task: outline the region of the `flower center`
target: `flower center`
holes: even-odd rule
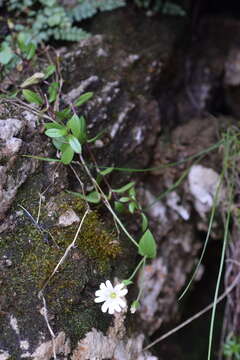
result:
[[[115,299],[117,296],[118,295],[114,292],[113,291],[110,295],[110,298]]]

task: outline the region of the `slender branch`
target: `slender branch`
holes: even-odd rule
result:
[[[80,160],[85,170],[92,182],[96,190],[96,191],[100,192],[101,195],[103,199],[103,201],[108,210],[110,211],[113,216],[113,217],[122,229],[123,231],[136,247],[138,247],[138,244],[134,238],[132,237],[113,210],[106,196],[99,185],[93,177],[83,158],[81,154],[79,154]]]

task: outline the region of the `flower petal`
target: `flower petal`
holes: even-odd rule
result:
[[[106,282],[106,286],[109,290],[113,291],[113,287],[110,281],[108,279]]]
[[[118,296],[122,297],[126,295],[128,293],[128,289],[123,289],[119,291]]]
[[[98,290],[95,292],[95,296],[106,296],[105,291],[103,290]]]
[[[94,302],[98,303],[106,301],[106,299],[102,297],[98,297],[94,299]]]
[[[115,311],[117,312],[121,312],[122,310],[120,306],[118,305],[120,304],[115,304]]]
[[[114,314],[115,309],[115,305],[113,304],[109,304],[109,308],[108,313],[110,314]]]
[[[108,302],[104,302],[102,306],[101,307],[102,312],[104,312],[104,313],[108,310],[109,306],[109,303]]]
[[[106,283],[101,283],[100,285],[100,289],[103,290],[105,290],[107,288],[105,284]]]
[[[126,303],[123,299],[119,298],[118,299],[118,305],[123,308],[126,307]]]
[[[115,292],[116,291],[117,292],[123,288],[124,288],[125,285],[122,283],[118,284],[114,287]]]

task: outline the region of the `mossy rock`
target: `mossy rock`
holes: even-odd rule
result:
[[[16,341],[27,339],[32,350],[38,345],[41,337],[48,339],[49,335],[45,321],[42,315],[43,303],[39,292],[43,289],[42,293],[46,301],[51,326],[58,331],[64,331],[71,339],[72,344],[78,340],[94,326],[105,331],[110,319],[102,314],[99,306],[94,303],[94,293],[101,280],[111,277],[115,259],[121,257],[122,252],[121,247],[110,224],[105,224],[97,210],[91,210],[86,217],[79,235],[74,246],[70,251],[56,273],[51,277],[52,273],[75,236],[79,223],[74,223],[68,226],[58,225],[59,217],[68,211],[73,211],[80,220],[86,209],[86,205],[84,201],[69,194],[62,192],[53,196],[47,201],[42,203],[40,211],[40,219],[38,224],[34,223],[27,211],[36,219],[39,210],[38,195],[37,191],[30,191],[31,196],[28,196],[31,181],[35,182],[35,176],[22,187],[14,207],[16,211],[16,228],[1,235],[1,292],[0,303],[1,307],[0,326],[1,338],[4,348],[12,350],[11,354],[18,356],[23,351],[16,346]],[[19,334],[13,331],[10,319],[17,319]],[[17,205],[25,203],[22,209]]]

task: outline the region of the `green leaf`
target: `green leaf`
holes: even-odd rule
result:
[[[131,182],[118,189],[114,189],[111,191],[118,193],[122,193],[128,190],[135,185],[135,182]]]
[[[124,207],[123,203],[119,202],[120,201],[115,201],[114,204],[115,211],[121,213],[125,211],[125,207]]]
[[[25,53],[26,57],[27,60],[31,60],[35,54],[36,50],[36,45],[33,43],[28,43],[30,44],[26,45]]]
[[[137,207],[135,202],[130,202],[128,206],[129,211],[132,215],[133,214],[136,208]]]
[[[70,191],[66,191],[69,193],[77,197],[79,197],[84,200],[91,203],[95,203],[95,204],[99,203],[101,199],[101,195],[96,191],[94,191],[90,193],[86,196],[80,193]]]
[[[45,123],[44,125],[46,129],[50,129],[54,128],[61,129],[66,129],[66,127],[58,123],[54,122],[48,122],[50,123]]]
[[[145,257],[150,258],[155,258],[156,256],[156,243],[154,238],[150,230],[147,230],[143,235],[140,240],[139,245],[139,254]]]
[[[42,105],[43,104],[43,100],[40,96],[40,95],[30,90],[26,89],[22,90],[22,93],[25,99],[30,103],[34,103],[38,105]]]
[[[114,167],[109,167],[104,170],[100,171],[100,174],[104,176],[110,173],[114,170]]]
[[[45,161],[50,162],[58,162],[62,161],[60,159],[48,158],[38,156],[30,155],[21,155],[24,157],[33,158],[33,159]]]
[[[64,120],[68,118],[71,113],[71,109],[68,107],[63,110],[59,112],[56,112],[56,115],[59,120]]]
[[[100,194],[96,191],[94,191],[90,193],[86,196],[86,200],[91,203],[99,203],[101,199],[101,198]]]
[[[56,70],[56,66],[52,64],[48,66],[44,71],[45,79],[49,78],[52,74],[54,74]]]
[[[76,138],[79,138],[81,130],[80,119],[78,116],[78,115],[74,114],[69,120],[68,119],[67,126],[71,131]]]
[[[81,144],[83,144],[86,140],[87,135],[86,134],[86,122],[84,117],[82,115],[79,119],[78,115],[74,114],[71,118],[67,123],[67,127],[70,128],[74,136],[79,139]]]
[[[130,198],[128,197],[121,197],[119,200],[119,202],[124,203],[131,201],[130,200]]]
[[[100,138],[101,138],[104,133],[107,132],[107,129],[103,129],[103,130],[99,132],[96,136],[92,138],[87,140],[88,143],[90,143],[94,142]]]
[[[56,14],[51,15],[53,16],[48,17],[48,20],[47,21],[49,26],[52,27],[56,26],[60,24],[62,17],[61,19],[61,14],[56,13]]]
[[[2,63],[4,65],[8,64],[14,56],[14,54],[7,42],[3,42],[0,49],[0,63]]]
[[[74,156],[74,152],[70,145],[68,144],[64,144],[62,148],[61,162],[65,164],[66,165],[70,163],[71,163],[72,160]]]
[[[58,92],[59,87],[59,83],[58,82],[54,82],[49,86],[48,90],[49,98],[49,103],[51,103],[56,100]]]
[[[68,140],[70,145],[74,152],[79,153],[81,153],[82,149],[81,145],[78,139],[72,135],[70,135],[67,137],[67,141]]]
[[[132,187],[129,191],[129,197],[130,195],[132,199],[135,199],[136,195],[136,190],[133,188]]]
[[[45,135],[47,135],[49,137],[54,138],[58,138],[63,136],[67,134],[67,129],[65,128],[64,127],[59,129],[60,128],[53,127],[55,128],[51,128],[45,131]]]
[[[86,125],[86,121],[84,117],[82,115],[79,120],[80,120],[80,132],[79,139],[82,145],[83,144],[85,143],[87,138]]]
[[[25,88],[39,83],[40,82],[44,79],[44,75],[45,74],[41,73],[38,72],[34,74],[30,77],[25,80],[20,86],[21,88]]]
[[[28,44],[29,44],[31,40],[31,36],[30,33],[26,32],[20,32],[17,37],[17,39],[18,45],[21,51],[24,52],[26,51],[26,48]]]
[[[53,137],[52,142],[56,149],[61,150],[62,150],[64,144],[66,144],[66,139],[65,137],[61,137],[59,138],[54,138]]]
[[[74,106],[80,106],[82,105],[92,98],[93,94],[93,92],[88,92],[82,95],[74,102]]]
[[[30,41],[29,35],[27,35],[23,33],[19,33],[17,39],[18,46],[20,50],[25,56],[27,60],[31,60],[35,54],[36,50],[37,47],[35,43],[31,42]]]
[[[15,90],[13,91],[12,91],[6,94],[0,94],[0,98],[6,98],[4,99],[8,98],[7,99],[11,98],[15,98],[18,94],[20,90]]]
[[[24,53],[26,50],[26,43],[19,38],[19,34],[18,36],[17,41],[19,49],[20,49],[20,51]]]
[[[141,228],[142,226],[142,231],[145,232],[148,226],[148,220],[145,214],[143,213],[141,213],[142,221]]]

